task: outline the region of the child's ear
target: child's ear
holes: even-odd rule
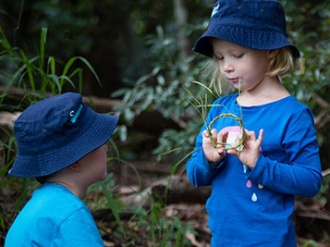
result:
[[[78,171],[81,169],[81,165],[78,160],[77,162],[73,163],[69,168],[74,171]]]
[[[279,50],[277,48],[276,50],[272,50],[268,51],[268,54],[270,59],[273,58],[278,54]]]

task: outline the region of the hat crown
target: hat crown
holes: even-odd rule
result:
[[[219,0],[214,4],[208,28],[196,42],[193,49],[194,51],[209,57],[213,57],[213,48],[209,38],[222,39],[250,49],[263,50],[273,50],[285,47],[289,47],[294,58],[300,58],[300,53],[297,47],[290,43],[287,36],[285,15],[283,7],[278,1],[274,0]]]
[[[212,11],[211,18],[210,22],[216,21],[218,26],[232,26],[255,29],[269,31],[278,32],[282,33],[287,38],[286,27],[286,23],[284,10],[282,6],[278,1],[272,0],[253,0],[255,1],[247,0],[220,0],[215,3]]]
[[[74,125],[70,120],[75,114],[82,102],[82,98],[79,94],[73,93],[68,93],[61,95],[52,97],[34,104],[26,109],[15,122],[14,127],[15,134],[18,142],[18,148],[20,153],[24,153],[27,152],[31,154],[42,151],[67,142],[70,137],[74,136],[79,129],[72,126]],[[25,145],[29,145],[29,148],[25,148]]]

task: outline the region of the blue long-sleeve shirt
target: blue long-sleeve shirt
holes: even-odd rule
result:
[[[206,128],[205,124],[201,129],[196,141],[195,151],[187,163],[187,177],[195,187],[212,185],[212,193],[206,204],[206,208],[209,215],[209,226],[212,233],[212,247],[221,246],[253,246],[296,247],[295,231],[292,219],[294,208],[295,195],[310,197],[316,194],[320,189],[322,177],[318,146],[312,113],[308,107],[298,102],[292,95],[278,101],[258,106],[246,107],[236,104],[237,93],[217,99],[210,110],[206,120],[207,124],[222,113],[231,113],[242,117],[245,128],[258,134],[260,129],[264,129],[264,136],[261,148],[262,152],[253,170],[244,167],[237,157],[227,154],[223,162],[218,166],[214,166],[208,163],[202,149],[202,133]],[[219,131],[225,127],[239,125],[234,118],[220,118],[213,123],[212,127]]]

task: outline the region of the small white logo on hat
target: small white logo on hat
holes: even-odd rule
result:
[[[211,17],[217,13],[219,11],[220,5],[218,2],[214,7],[212,11]]]
[[[70,118],[71,116],[70,121],[73,123],[75,123],[82,109],[83,105],[82,104],[78,107],[80,108],[76,111],[78,112],[71,111],[70,114]]]

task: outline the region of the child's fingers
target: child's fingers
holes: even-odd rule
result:
[[[241,151],[237,151],[236,149],[230,149],[226,151],[228,152],[226,153],[234,155],[238,157],[240,152]]]
[[[255,149],[259,149],[261,145],[263,140],[264,130],[262,129],[260,130],[259,131],[259,135],[257,140],[256,135],[254,131],[246,131],[247,135],[247,136],[244,141],[244,143],[245,147]]]
[[[211,131],[207,130],[204,130],[202,134],[203,134],[204,137],[210,138],[210,133],[214,139],[214,137],[215,137],[217,133],[216,129],[212,129]]]
[[[209,134],[207,130],[204,130],[202,133],[203,137],[208,138],[209,138]]]
[[[217,138],[218,148],[223,148],[225,145],[228,133],[229,132],[220,132],[217,134]]]
[[[212,129],[211,131],[212,137],[216,137],[217,133],[217,130],[216,129]]]
[[[262,143],[263,139],[264,131],[262,128],[259,132],[259,136],[257,140],[258,147],[260,147]]]
[[[256,136],[254,131],[245,130],[245,131],[247,135],[246,141],[247,140],[256,140]]]

